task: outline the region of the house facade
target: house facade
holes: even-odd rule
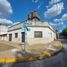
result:
[[[56,32],[49,23],[45,21],[46,22],[43,22],[41,21],[39,16],[37,12],[32,12],[28,15],[28,19],[26,21],[20,22],[9,27],[8,26],[7,39],[9,41],[20,43],[22,44],[23,43],[26,41],[26,44],[30,45],[37,44],[45,44],[50,42],[56,39]]]

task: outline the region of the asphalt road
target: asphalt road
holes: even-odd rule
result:
[[[1,62],[0,67],[67,67],[67,42],[66,44],[67,41],[65,40],[62,41],[65,43],[64,46],[64,50],[56,55],[46,59],[40,60],[29,62],[15,63],[4,63],[2,64]]]

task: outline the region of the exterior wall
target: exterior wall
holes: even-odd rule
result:
[[[21,43],[22,41],[22,34],[20,33],[25,32],[20,29],[19,29],[17,30],[16,30],[8,32],[7,38],[8,36],[8,42],[9,40],[9,34],[12,34],[12,41],[14,42]],[[16,39],[15,37],[15,33],[18,33],[18,37]]]
[[[26,41],[28,45],[37,44],[44,44],[48,43],[52,41],[56,38],[56,34],[51,30],[47,27],[27,27],[31,30],[27,31],[26,32]],[[8,36],[7,34],[8,38],[9,41],[9,34],[12,34],[12,40],[13,42],[22,43],[22,34],[21,33],[25,31],[20,29],[19,29],[17,30],[16,30],[8,32]],[[34,31],[42,31],[42,36],[44,37],[40,38],[35,38],[34,35]],[[18,33],[18,38],[15,38],[15,33]]]
[[[45,44],[50,42],[54,40],[55,38],[55,33],[47,27],[46,28],[44,27],[27,27],[31,30],[29,31],[27,31],[27,35],[26,40],[27,38],[27,44],[31,45],[34,44]],[[34,31],[42,31],[43,34],[41,35],[44,37],[40,38],[35,38],[34,35]]]
[[[0,40],[6,40],[7,42],[7,34],[5,35],[0,36]]]

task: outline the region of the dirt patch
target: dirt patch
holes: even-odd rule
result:
[[[5,46],[5,48],[9,47],[12,48],[12,47],[17,48],[18,48],[18,49],[22,47],[18,45],[20,44],[18,43],[6,41],[0,41],[0,46],[4,46],[3,47]],[[7,47],[6,47],[6,46],[7,46]]]
[[[30,52],[34,52],[40,54],[42,56],[46,55],[45,54],[45,53],[49,55],[47,56],[55,54],[57,52],[63,49],[63,43],[62,43],[59,41],[53,41],[53,42],[46,44],[37,44],[29,46],[28,45],[28,49]]]

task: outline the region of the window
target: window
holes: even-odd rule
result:
[[[42,38],[42,32],[40,31],[35,31],[34,33],[34,37],[37,38]]]
[[[18,36],[18,33],[15,33],[15,38],[19,37]]]

